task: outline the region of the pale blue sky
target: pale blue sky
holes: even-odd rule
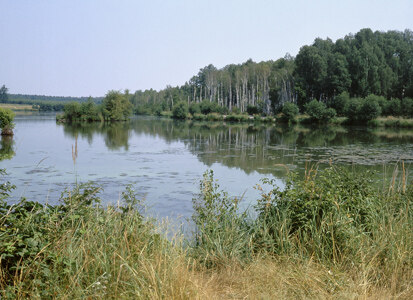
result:
[[[206,1],[164,0],[131,1],[125,0],[0,0],[0,85],[6,84],[10,93],[19,93],[70,96],[101,96],[111,89],[120,90],[128,88],[133,92],[138,89],[162,89],[168,84],[174,86],[183,84],[210,62],[219,68],[231,63],[241,63],[251,58],[255,61],[277,59],[287,54],[296,55],[301,46],[312,43],[316,37],[336,39],[368,27],[380,31],[413,29],[413,0],[374,0],[321,1],[210,0]]]

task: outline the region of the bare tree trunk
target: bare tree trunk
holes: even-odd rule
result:
[[[230,78],[229,93],[229,110],[232,111],[232,83]]]
[[[196,99],[196,86],[194,86],[193,98],[193,102],[197,102]]]

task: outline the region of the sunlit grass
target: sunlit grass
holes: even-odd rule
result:
[[[0,107],[5,108],[12,109],[10,110],[17,111],[37,111],[37,109],[35,109],[31,106],[33,105],[21,104],[12,104],[0,103]]]

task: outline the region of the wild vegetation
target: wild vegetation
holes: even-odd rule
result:
[[[200,185],[200,194],[194,198],[193,235],[185,236],[168,234],[168,225],[144,217],[142,213],[144,205],[129,186],[122,194],[122,204],[107,207],[100,204],[99,187],[88,184],[82,184],[64,192],[58,205],[53,206],[22,199],[16,204],[8,204],[7,198],[14,186],[7,182],[0,186],[0,254],[0,295],[4,298],[81,298],[171,298],[175,299],[252,297],[265,298],[329,298],[352,299],[359,297],[375,299],[397,298],[408,299],[413,296],[413,235],[412,231],[413,187],[402,164],[400,173],[395,170],[394,177],[383,189],[376,186],[369,175],[357,173],[333,166],[323,171],[309,166],[303,179],[292,175],[285,189],[281,190],[268,180],[258,187],[263,193],[256,205],[257,218],[252,218],[238,209],[239,200],[221,191],[211,171],[205,173]]]
[[[0,107],[0,123],[1,135],[13,135],[13,131],[14,125],[13,121],[15,115],[13,111],[7,108],[4,108]]]
[[[132,112],[132,105],[128,99],[128,94],[115,91],[109,91],[106,95],[101,104],[97,105],[90,99],[86,102],[81,103],[77,102],[71,102],[64,105],[64,114],[57,116],[57,120],[62,122],[66,121],[70,122],[77,121],[85,121],[89,122],[98,121],[117,121],[126,120]]]

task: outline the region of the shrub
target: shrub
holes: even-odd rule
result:
[[[129,117],[132,112],[132,105],[128,98],[128,95],[122,93],[118,91],[114,91],[112,90],[107,93],[102,102],[101,107],[102,114],[105,120],[116,121],[125,120]]]
[[[1,108],[0,106],[0,127],[2,130],[1,134],[4,135],[12,135],[13,133],[12,128],[13,130],[14,125],[13,122],[15,114],[14,113],[12,110],[5,108]]]
[[[411,98],[404,98],[401,103],[402,107],[402,115],[411,118],[413,118],[413,99]]]
[[[285,102],[282,108],[283,118],[283,119],[289,122],[291,121],[294,122],[296,117],[298,114],[299,113],[299,109],[297,105],[291,102]]]
[[[70,121],[78,119],[80,119],[81,113],[80,103],[76,102],[70,102],[65,105],[63,110],[64,112],[64,118]]]
[[[336,111],[332,108],[327,108],[325,104],[321,102],[314,99],[307,104],[305,106],[306,113],[309,115],[312,120],[319,122],[327,122],[334,118],[336,114]]]
[[[411,98],[404,98],[401,102],[402,109],[401,114],[406,117],[411,118],[413,118],[413,99]]]
[[[337,113],[337,115],[342,116],[345,114],[345,109],[350,99],[349,94],[346,92],[344,92],[334,98],[332,103],[331,107],[335,109]]]
[[[306,180],[299,180],[294,174],[289,180],[284,190],[280,190],[275,181],[264,179],[264,183],[272,185],[275,189],[264,195],[257,205],[259,215],[258,219],[267,230],[267,234],[273,238],[276,251],[285,251],[289,247],[288,243],[283,244],[288,237],[295,236],[311,255],[315,255],[320,259],[339,259],[347,254],[356,252],[358,247],[357,236],[369,233],[373,228],[371,220],[380,208],[377,197],[372,197],[373,193],[371,175],[362,174],[348,171],[347,169],[332,167],[319,173],[310,171],[307,175]]]
[[[378,96],[373,94],[371,94],[364,98],[364,101],[369,101],[378,103],[381,109],[381,111],[383,114],[387,114],[388,106],[389,106],[389,102],[386,98],[382,96]]]
[[[189,112],[193,115],[202,113],[201,112],[200,105],[197,103],[191,103],[189,106]]]
[[[87,102],[81,104],[80,109],[81,115],[81,119],[85,121],[96,121],[100,120],[99,115],[98,108],[95,104],[90,98]]]
[[[249,115],[253,115],[258,114],[260,113],[259,108],[257,106],[249,105],[247,107],[247,112]]]
[[[402,112],[401,109],[401,103],[400,99],[394,98],[390,100],[387,105],[385,114],[387,115],[396,116],[400,116]]]
[[[174,105],[172,113],[172,117],[176,119],[185,119],[187,118],[188,110],[188,105],[184,102],[179,102]]]
[[[222,113],[223,109],[219,106],[217,102],[213,101],[213,102],[208,101],[210,100],[204,100],[198,105],[200,105],[200,109],[202,114],[208,114],[213,112],[218,113]]]
[[[234,114],[240,114],[241,112],[241,111],[238,107],[234,106],[233,106],[231,110],[231,113]]]
[[[354,122],[358,120],[359,115],[360,111],[361,103],[362,100],[359,98],[351,98],[347,103],[345,109],[345,115],[348,119],[350,122]]]
[[[373,99],[366,98],[362,103],[358,114],[358,120],[365,122],[372,120],[380,116],[381,112],[381,108],[378,102]]]

